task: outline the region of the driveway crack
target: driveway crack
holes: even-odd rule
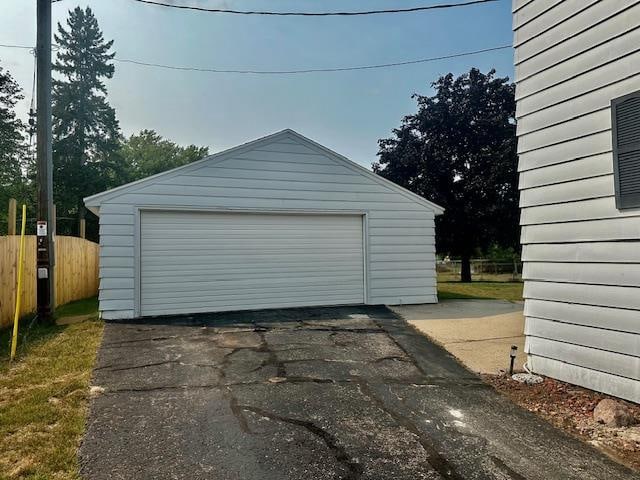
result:
[[[249,427],[247,420],[243,412],[243,408],[239,404],[237,398],[230,387],[227,387],[227,390],[230,397],[230,408],[233,414],[237,420],[239,425],[241,429],[244,433],[253,434],[253,433]]]
[[[130,393],[144,392],[165,391],[177,391],[193,389],[218,389],[222,388],[221,384],[214,384],[188,385],[169,385],[153,387],[124,388],[118,389],[109,389],[105,391],[105,394]]]
[[[146,368],[150,367],[174,364],[178,364],[183,366],[196,367],[204,367],[218,369],[221,367],[215,364],[199,363],[187,363],[183,362],[178,359],[172,359],[174,360],[169,360],[136,365],[122,365],[124,364],[106,365],[94,368],[95,371],[107,370],[111,372],[115,372],[133,370]]]
[[[276,368],[276,375],[279,377],[286,377],[286,369],[284,363],[281,361],[279,359],[276,352],[270,348],[266,339],[266,330],[261,328],[256,330],[261,340],[261,344],[258,351],[263,352],[269,354],[265,362],[263,362],[265,366],[268,365],[274,365]]]
[[[133,343],[150,342],[162,341],[166,340],[175,339],[180,337],[176,335],[170,336],[162,336],[142,338],[138,339],[126,340],[121,340],[113,342],[103,343],[101,347],[104,348],[117,348],[122,346],[126,346]]]
[[[376,359],[371,363],[380,363],[384,361],[393,360],[394,360],[407,363],[413,363],[411,359],[406,356],[392,355],[391,356],[387,356]]]
[[[164,361],[149,363],[139,365],[127,366],[113,366],[109,368],[109,366],[104,367],[96,368],[96,370],[101,369],[107,369],[113,372],[131,370],[140,369],[144,368],[164,365],[178,363],[180,360],[167,360]]]
[[[386,413],[397,423],[415,436],[417,440],[427,455],[427,461],[432,468],[445,479],[458,480],[465,480],[455,469],[436,449],[428,440],[426,436],[415,425],[408,417],[390,408],[374,393],[366,382],[362,381],[358,381],[357,383],[362,393],[371,400],[373,401],[376,406]]]
[[[490,455],[489,458],[496,466],[502,470],[514,480],[527,480],[525,477],[514,470],[510,467],[503,461],[494,455]]]
[[[362,477],[363,469],[362,465],[350,457],[343,446],[341,446],[335,436],[326,430],[310,421],[283,416],[255,407],[243,405],[238,407],[242,410],[248,411],[267,418],[300,427],[305,429],[314,435],[320,438],[334,455],[337,461],[347,469],[348,474],[343,480],[356,480]]]

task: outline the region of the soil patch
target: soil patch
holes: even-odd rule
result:
[[[537,414],[557,427],[589,443],[616,460],[640,472],[640,423],[630,427],[613,428],[593,421],[593,411],[600,400],[611,397],[583,388],[548,378],[538,385],[526,385],[512,380],[506,375],[483,375],[483,379],[497,390],[522,407]],[[640,405],[615,399],[626,405],[636,419],[640,422]]]

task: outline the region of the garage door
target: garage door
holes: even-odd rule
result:
[[[347,304],[364,303],[363,233],[361,216],[339,215],[300,215],[147,211],[141,213],[140,307],[142,316],[284,307]]]

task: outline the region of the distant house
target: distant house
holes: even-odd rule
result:
[[[529,366],[533,371],[640,403],[640,2],[628,0],[514,0],[513,6],[520,184],[520,198],[525,289],[526,345]]]
[[[435,247],[434,217],[443,209],[291,130],[285,130],[195,162],[85,199],[86,206],[100,217],[100,309],[105,319],[253,309],[344,304],[399,304],[436,302]]]

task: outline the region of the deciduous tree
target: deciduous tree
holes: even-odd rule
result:
[[[14,197],[24,202],[27,194],[26,187],[26,181],[23,170],[25,159],[27,152],[25,142],[25,126],[21,120],[16,117],[15,108],[16,103],[23,98],[21,88],[9,73],[0,67],[0,216],[4,221],[0,222],[2,231],[6,232],[6,216],[8,199]]]
[[[432,84],[435,95],[414,95],[418,108],[417,113],[405,117],[400,127],[393,130],[393,137],[379,141],[379,160],[372,166],[375,172],[444,207],[446,213],[437,219],[437,242],[439,252],[460,256],[462,260],[461,281],[471,281],[470,257],[478,250],[486,249],[492,244],[508,247],[517,247],[519,230],[515,106],[515,87],[508,79],[496,77],[494,70],[484,73],[474,68],[469,73],[456,77],[452,74],[445,75]]]
[[[133,181],[187,164],[200,159],[208,154],[208,148],[191,145],[184,147],[178,145],[162,137],[152,130],[142,130],[139,134],[130,136],[124,143],[122,149],[122,155],[129,169],[129,180]]]

